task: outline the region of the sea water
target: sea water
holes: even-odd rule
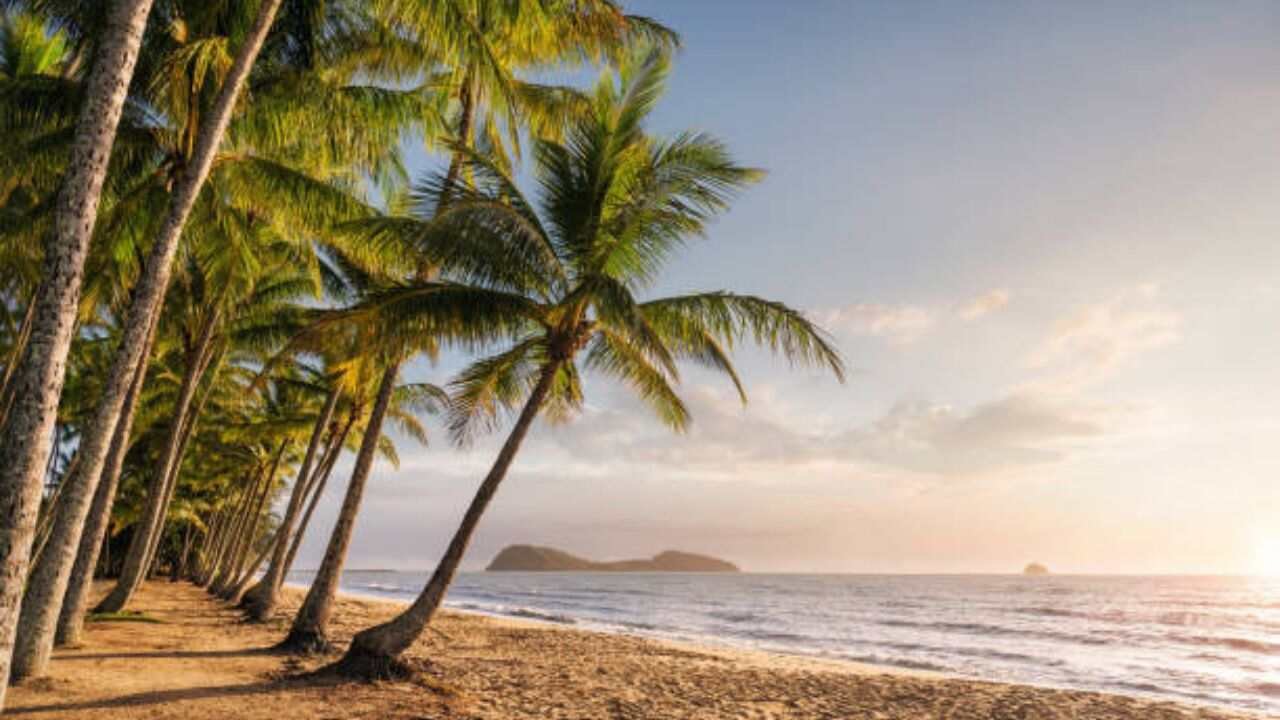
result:
[[[457,609],[540,620],[585,628],[850,660],[990,680],[1119,693],[1280,714],[1280,579],[1254,577],[863,575],[627,573],[463,573],[450,591],[446,605]],[[358,571],[347,571],[341,586],[348,593],[403,600],[413,598],[426,582],[426,572]],[[311,572],[293,572],[290,582],[309,584]]]

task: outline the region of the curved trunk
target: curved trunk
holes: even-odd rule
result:
[[[130,367],[135,363],[140,351],[141,338],[160,309],[170,278],[180,236],[210,169],[239,97],[282,0],[265,0],[260,6],[255,22],[238,51],[205,124],[201,126],[195,149],[175,184],[168,209],[137,286],[128,312],[120,354],[125,354]],[[117,585],[103,607],[116,610],[122,609],[137,588],[147,545],[143,544],[125,564],[131,574],[127,581]],[[108,436],[113,431],[117,415],[112,415]],[[155,529],[149,516],[146,536]],[[123,394],[122,378],[117,391]],[[97,468],[91,476],[96,477]]]
[[[107,16],[105,29],[89,76],[65,176],[55,206],[55,234],[46,249],[40,287],[33,301],[35,308],[26,351],[10,382],[15,402],[0,433],[0,564],[0,678],[7,680],[26,577],[45,461],[51,450],[52,433],[78,308],[84,267],[110,155],[152,1],[148,0],[118,0]],[[0,683],[0,710],[3,705],[6,683]]]
[[[270,493],[275,471],[285,447],[283,440],[276,455],[253,494],[233,535],[224,566],[217,580],[210,586],[209,591],[218,596],[223,596],[239,577],[247,553],[258,530],[261,512],[267,497]]]
[[[394,678],[405,673],[397,657],[422,634],[443,600],[456,574],[467,548],[480,520],[500,486],[551,387],[559,364],[554,361],[544,368],[537,384],[526,402],[516,423],[500,451],[490,471],[482,482],[437,567],[423,590],[411,606],[388,622],[363,630],[354,637],[347,652],[337,664],[337,670],[344,675],[366,679]]]
[[[94,573],[110,522],[110,517],[139,399],[145,380],[158,323],[152,323],[141,360],[136,368],[122,407],[120,419],[115,429],[93,500],[81,534],[73,567],[68,579],[57,621],[54,639],[55,645],[73,645],[79,643],[82,634],[85,611]]]
[[[194,542],[194,523],[188,523],[184,535],[182,547],[179,556],[171,567],[170,582],[176,582],[185,576],[188,562]]]
[[[289,634],[279,647],[283,649],[305,652],[322,651],[328,647],[327,627],[363,494],[381,435],[381,427],[397,379],[399,363],[394,363],[384,371],[342,506],[319,569],[295,618]]]
[[[195,551],[195,559],[189,577],[192,582],[199,585],[202,578],[206,573],[210,556],[221,530],[226,514],[224,509],[220,508],[214,512],[207,525],[207,529],[200,539]]]
[[[237,531],[242,523],[249,504],[256,493],[263,467],[254,467],[251,476],[240,492],[230,513],[222,527],[206,577],[202,578],[200,584],[212,592],[214,587],[220,579],[226,564],[226,560]]]
[[[268,500],[272,494],[277,469],[288,444],[286,440],[282,440],[263,485],[262,491],[249,516],[249,521],[246,526],[248,531],[243,537],[237,549],[234,562],[223,586],[218,594],[225,599],[230,599],[245,579],[245,565],[259,535],[266,529],[269,513]]]
[[[359,408],[353,408],[342,430],[336,439],[332,442],[317,476],[313,481],[309,490],[311,497],[289,549],[284,564],[281,577],[286,579],[291,569],[316,507],[323,496],[328,480],[345,443],[346,438],[359,414]]]
[[[51,497],[45,502],[39,517],[36,535],[31,555],[33,568],[39,564],[42,553],[52,533],[63,495],[63,491],[69,486],[68,481],[76,470],[82,456],[77,450],[65,470]]]
[[[181,470],[189,443],[209,398],[216,380],[218,368],[216,366],[206,385],[204,392],[191,410],[187,414],[176,454],[172,465],[168,470],[163,497],[159,509],[159,525],[149,545],[144,567],[153,567],[159,545],[164,532],[164,526],[176,489]],[[207,371],[212,357],[211,345],[201,358],[197,374],[197,384]]]
[[[123,609],[141,583],[145,580],[150,550],[154,536],[162,530],[167,483],[177,464],[184,430],[200,380],[201,360],[212,339],[216,319],[210,317],[202,329],[196,348],[187,354],[188,360],[173,412],[173,418],[158,471],[148,489],[147,503],[129,544],[120,577],[110,593],[97,605],[96,612],[117,612]]]
[[[273,536],[270,542],[259,551],[253,562],[249,564],[240,579],[228,590],[226,600],[235,605],[239,605],[242,601],[252,579],[262,565],[277,542],[278,536]]]
[[[336,390],[330,390],[324,406],[317,420],[302,464],[298,472],[291,497],[272,548],[270,565],[262,580],[246,597],[249,618],[259,622],[270,616],[276,604],[278,589],[283,577],[283,569],[290,537],[311,480],[312,468],[325,430],[329,425],[336,407],[339,395]]]

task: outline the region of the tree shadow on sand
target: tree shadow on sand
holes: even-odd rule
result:
[[[241,648],[235,649],[198,651],[168,650],[145,652],[103,653],[93,653],[58,655],[54,658],[59,662],[83,660],[136,659],[203,659],[273,655],[283,654],[269,646],[260,648]]]
[[[103,709],[136,707],[210,698],[225,698],[252,695],[277,691],[294,683],[286,681],[264,681],[255,683],[196,687],[144,692],[127,695],[76,702],[49,704],[6,708],[5,714],[11,716],[40,713],[85,711]]]

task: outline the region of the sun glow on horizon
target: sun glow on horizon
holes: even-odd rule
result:
[[[1253,542],[1254,554],[1253,566],[1255,574],[1271,577],[1280,577],[1280,535],[1260,535]]]

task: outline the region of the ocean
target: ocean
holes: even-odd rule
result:
[[[463,573],[451,589],[446,605],[456,609],[545,621],[585,628],[927,670],[972,678],[1101,691],[1221,706],[1280,715],[1280,578],[1186,576],[984,576],[604,573]],[[410,601],[425,583],[426,572],[348,571],[341,587],[347,593]],[[288,581],[306,586],[312,573],[293,572]]]

